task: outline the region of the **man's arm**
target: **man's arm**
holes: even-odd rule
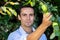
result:
[[[49,14],[47,15],[44,14],[43,16],[43,20],[41,25],[36,29],[37,30],[33,32],[27,36],[27,40],[39,40],[39,39],[41,36],[45,31],[48,27],[49,25],[50,27],[51,23],[50,19],[52,15]]]

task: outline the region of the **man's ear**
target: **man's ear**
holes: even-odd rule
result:
[[[20,15],[18,15],[18,20],[21,20]]]

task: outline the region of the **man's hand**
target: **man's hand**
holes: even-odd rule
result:
[[[47,27],[51,25],[51,23],[52,23],[50,19],[51,19],[52,16],[51,13],[47,13],[46,15],[44,12],[43,17],[42,24]]]

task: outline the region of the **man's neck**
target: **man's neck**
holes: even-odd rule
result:
[[[28,34],[32,33],[33,29],[32,31],[32,27],[23,26],[21,25],[25,32],[29,33]]]

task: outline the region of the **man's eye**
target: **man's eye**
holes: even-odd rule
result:
[[[30,16],[33,16],[35,14],[30,14]]]
[[[23,16],[26,16],[26,14],[23,14]]]

